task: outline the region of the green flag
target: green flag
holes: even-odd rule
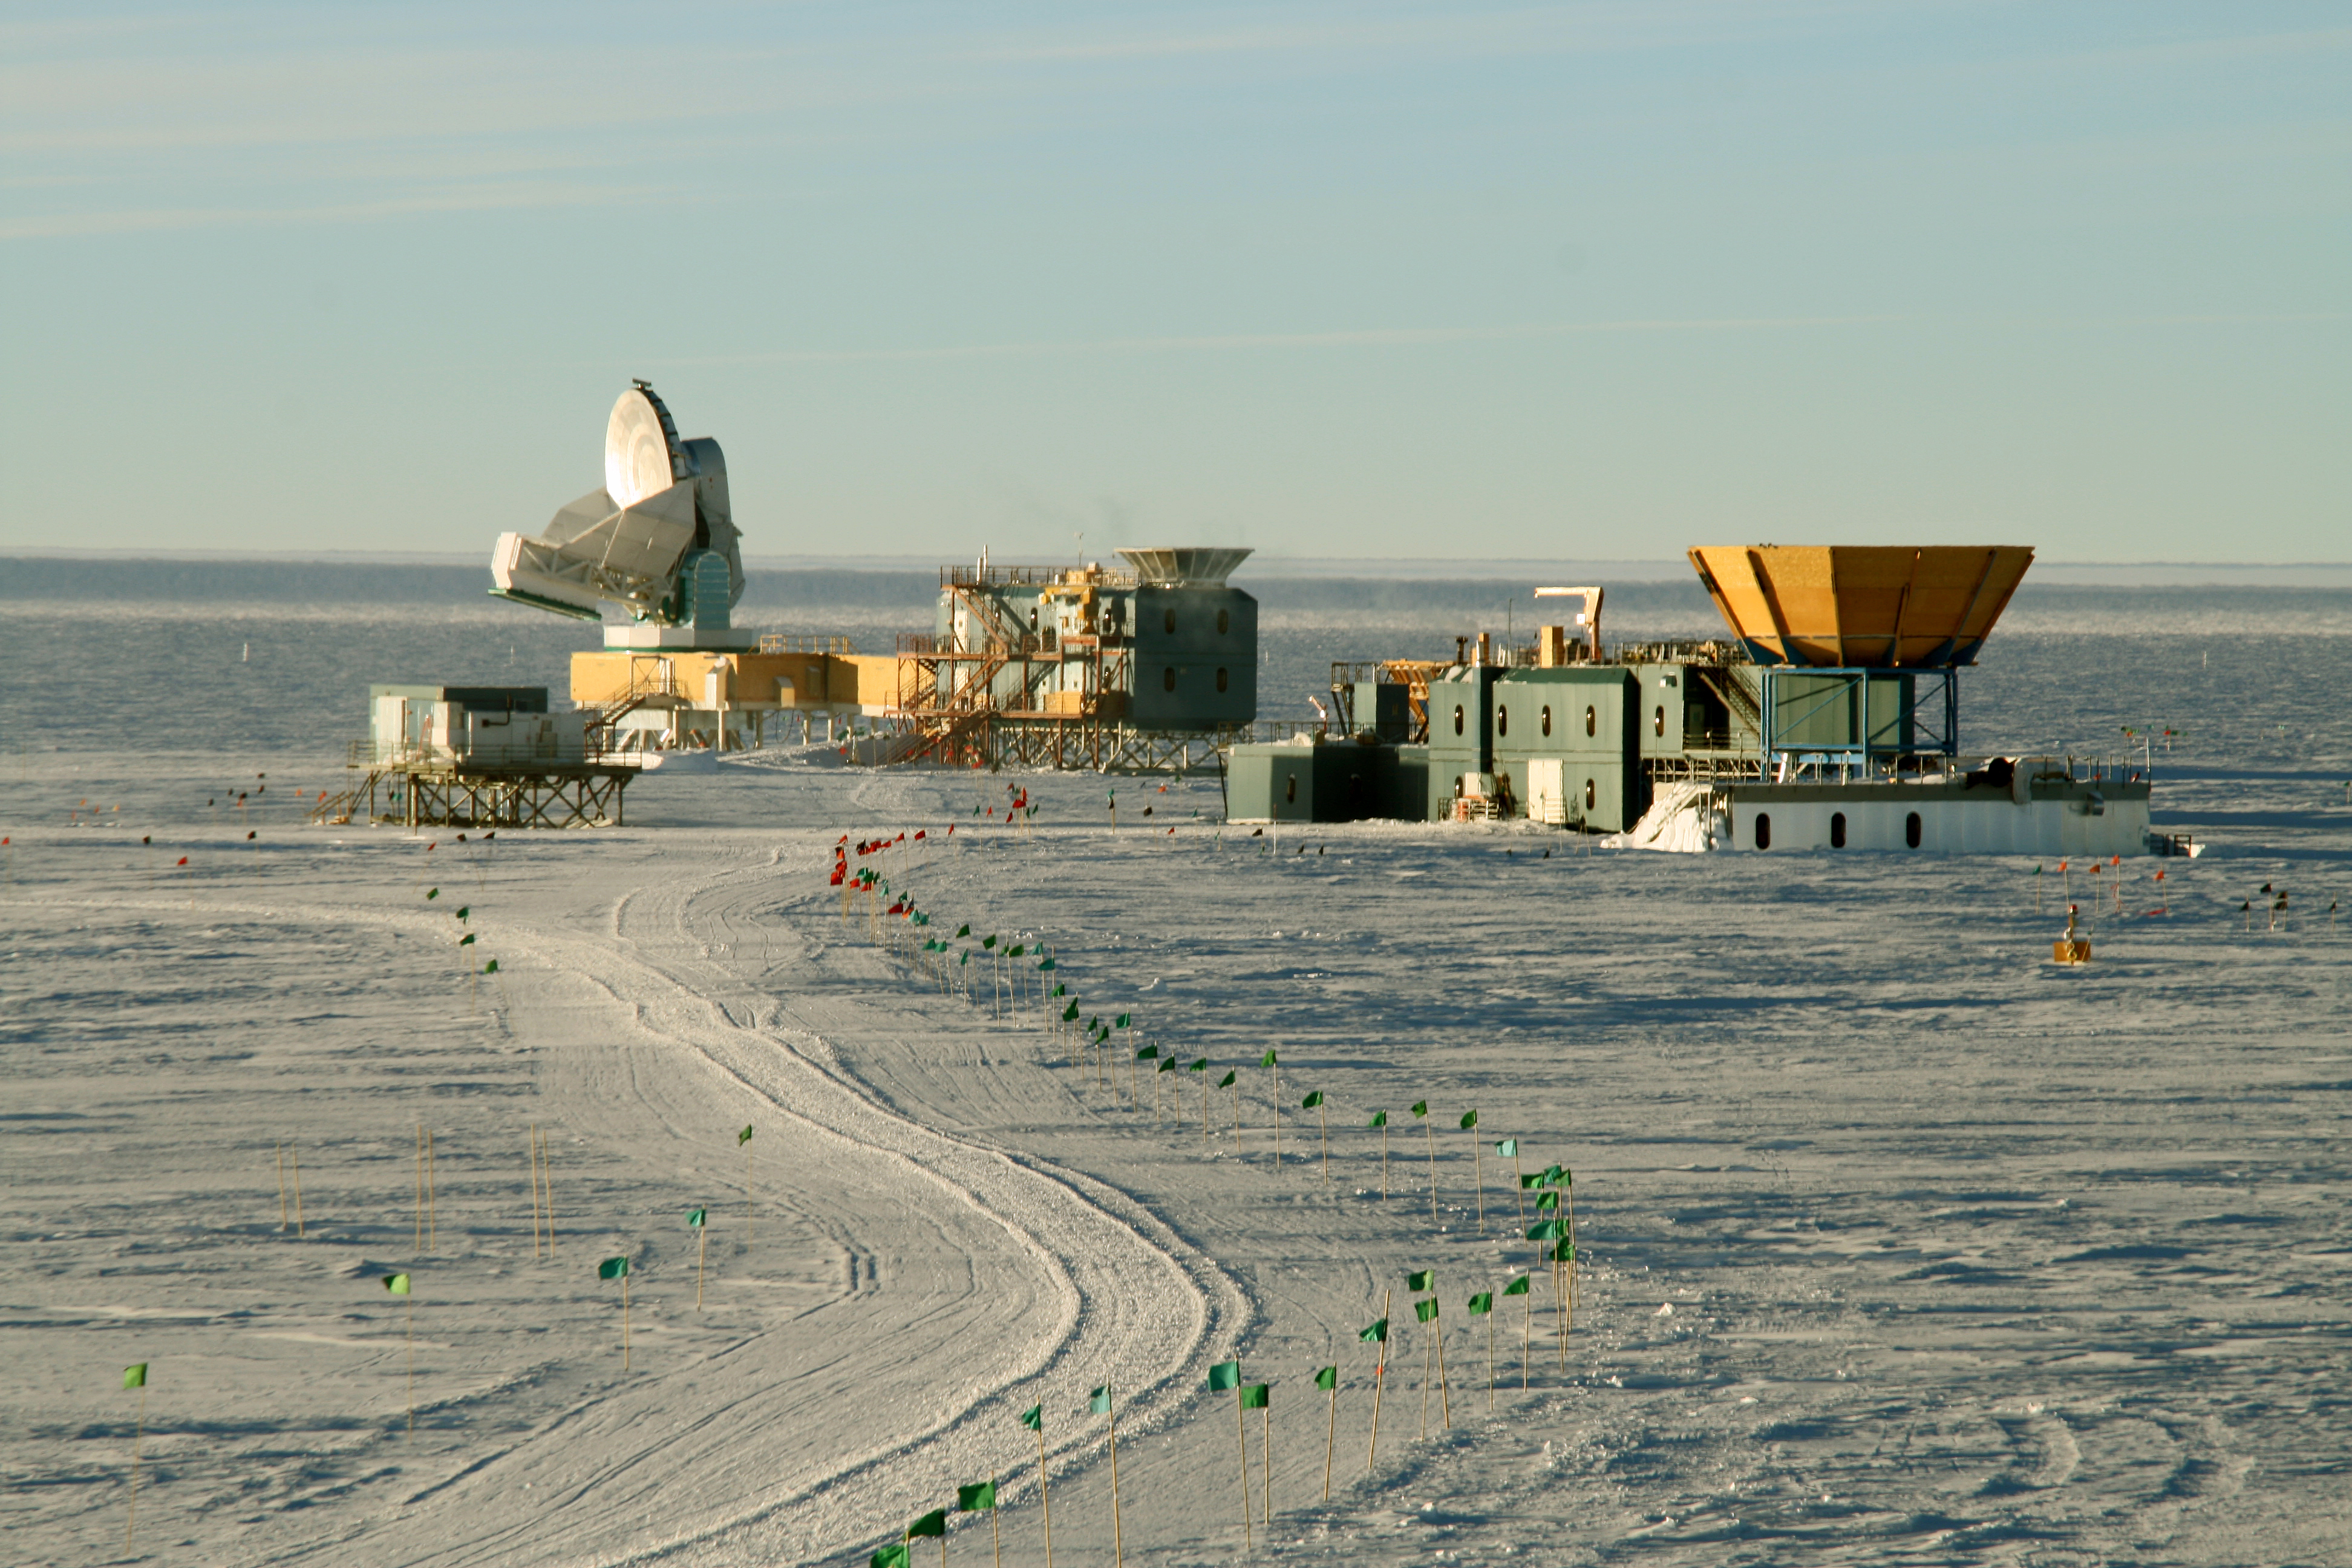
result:
[[[1533,1242],[1551,1241],[1559,1239],[1563,1235],[1561,1224],[1558,1219],[1544,1221],[1527,1231],[1527,1239]]]
[[[1469,1312],[1473,1315],[1484,1315],[1492,1311],[1494,1299],[1491,1292],[1481,1292],[1470,1298],[1467,1305]]]
[[[1433,1271],[1424,1270],[1408,1273],[1408,1290],[1412,1291],[1420,1291],[1433,1289]]]
[[[144,1387],[147,1378],[148,1363],[142,1363],[125,1367],[122,1376],[122,1387],[126,1389]]]
[[[960,939],[970,936],[971,927],[966,923],[960,926],[955,935]]]
[[[1202,1072],[1211,1065],[1206,1058],[1197,1059],[1187,1066],[1189,1071]]]
[[[1385,1128],[1388,1124],[1388,1113],[1384,1110],[1376,1113],[1368,1123],[1368,1128]]]
[[[869,1560],[869,1568],[909,1568],[910,1559],[908,1546],[901,1542],[887,1544],[877,1550]]]
[[[1425,1118],[1428,1113],[1427,1101],[1417,1101],[1411,1107],[1412,1112],[1416,1118]]]
[[[461,906],[455,912],[455,918],[464,921],[469,918],[470,912],[469,906]]]
[[[983,939],[982,945],[985,949],[993,949],[997,946],[999,939],[996,935],[992,934]]]
[[[1088,1020],[1087,1028],[1091,1031],[1100,1031],[1102,1022],[1097,1015]]]
[[[1088,1414],[1108,1414],[1112,1409],[1110,1385],[1107,1384],[1093,1390],[1089,1396]]]
[[[1209,1370],[1209,1392],[1222,1392],[1238,1388],[1240,1382],[1240,1366],[1237,1361],[1212,1364]]]
[[[1022,957],[1026,955],[1025,944],[1020,944],[1016,943],[1008,950],[1008,956],[1014,958]]]
[[[969,950],[965,950],[960,955],[959,965],[968,965],[971,954]]]
[[[598,1265],[598,1279],[606,1280],[625,1277],[629,1271],[628,1258],[625,1256],[606,1259]]]
[[[1265,1068],[1271,1068],[1278,1065],[1277,1050],[1270,1047],[1262,1058],[1261,1066]]]
[[[1033,1406],[1021,1414],[1019,1419],[1024,1426],[1031,1430],[1042,1432],[1042,1404]]]
[[[1503,1292],[1505,1296],[1524,1296],[1529,1294],[1530,1277],[1523,1275],[1513,1279],[1505,1289]]]
[[[1562,1166],[1556,1164],[1548,1167],[1542,1174],[1543,1183],[1548,1185],[1559,1185],[1568,1174]]]
[[[946,1510],[935,1510],[918,1518],[907,1528],[908,1538],[943,1538],[947,1535]]]
[[[429,889],[425,896],[428,901],[433,900],[437,899],[438,889],[436,886],[435,888]]]
[[[1538,1196],[1537,1203],[1539,1212],[1558,1210],[1560,1200],[1560,1194],[1557,1188],[1542,1191]]]
[[[1386,1342],[1389,1337],[1390,1320],[1384,1318],[1359,1331],[1360,1341],[1367,1342]]]
[[[1301,1102],[1303,1109],[1317,1109],[1324,1104],[1324,1097],[1321,1091],[1314,1091],[1306,1096]]]
[[[688,1212],[686,1222],[691,1226],[699,1228],[706,1225],[706,1209],[698,1207]]]
[[[498,973],[499,970],[499,962],[493,958],[487,963],[482,972],[485,975]]]
[[[1336,1364],[1318,1370],[1315,1378],[1315,1386],[1320,1391],[1331,1391],[1336,1388],[1337,1373]]]
[[[1125,1029],[1130,1026],[1131,1014],[1122,1013],[1116,1017],[1115,1027]]]
[[[468,932],[460,939],[458,945],[462,946],[475,944],[477,939],[474,933]]]
[[[1234,1085],[1236,1079],[1234,1070],[1229,1070],[1218,1083],[1217,1087],[1229,1087]]]
[[[1557,1243],[1553,1252],[1553,1259],[1557,1262],[1573,1262],[1576,1255],[1575,1244],[1564,1239]]]
[[[1175,1070],[1180,1064],[1171,1057],[1161,1058],[1157,1070],[1160,1072],[1166,1072]]]
[[[1478,1118],[1477,1112],[1475,1109],[1465,1113],[1461,1119],[1459,1125],[1464,1130],[1475,1130],[1477,1125]]]
[[[1517,1139],[1507,1139],[1498,1142],[1496,1145],[1496,1151],[1499,1158],[1516,1158],[1517,1152]]]
[[[1054,997],[1064,997],[1066,994],[1066,988],[1064,984],[1056,983],[1050,994]]]
[[[1037,967],[1040,972],[1054,972],[1056,967],[1055,960],[1049,956],[1040,961]]]
[[[411,1286],[410,1276],[405,1273],[396,1273],[383,1277],[383,1283],[388,1291],[396,1295],[411,1295]]]
[[[958,1487],[958,1511],[972,1511],[995,1509],[997,1505],[995,1482],[992,1481]]]
[[[1421,1322],[1427,1323],[1436,1319],[1439,1315],[1438,1300],[1433,1297],[1414,1302],[1416,1316]]]
[[[1147,1046],[1138,1050],[1135,1054],[1137,1060],[1156,1060],[1160,1055],[1157,1046]]]
[[[1270,1405],[1270,1385],[1264,1384],[1246,1385],[1240,1390],[1240,1406],[1244,1409],[1265,1409]]]
[[[749,1142],[753,1135],[753,1127],[747,1124],[738,1134],[739,1146]]]
[[[1076,1003],[1073,999],[1066,1007],[1061,1016],[1064,1021],[1075,1021],[1078,1017],[1079,1010]]]
[[[1528,1190],[1538,1187],[1544,1180],[1543,1173],[1529,1173],[1519,1175],[1519,1185],[1522,1190]]]

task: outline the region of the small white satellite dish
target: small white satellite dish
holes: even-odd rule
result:
[[[605,489],[619,508],[632,507],[677,482],[671,454],[671,437],[664,428],[665,420],[643,390],[635,387],[620,395],[610,415],[604,446]]]

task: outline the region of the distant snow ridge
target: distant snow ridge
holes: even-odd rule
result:
[[[1630,831],[1602,840],[1604,847],[1640,848],[1678,853],[1703,853],[1717,850],[1729,837],[1728,823],[1721,807],[1707,784],[1686,782],[1667,785],[1658,794],[1650,808]]]

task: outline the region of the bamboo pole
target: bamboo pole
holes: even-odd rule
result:
[[[622,1275],[624,1301],[624,1335],[625,1372],[630,1368],[629,1300],[628,1273],[625,1270]]]
[[[424,1131],[421,1122],[416,1126],[415,1150],[415,1200],[414,1210],[415,1230],[413,1256],[422,1256],[425,1244],[425,1219]]]
[[[1318,1119],[1321,1133],[1323,1175],[1328,1186],[1330,1181],[1328,1166],[1328,1105],[1318,1102]]]
[[[1245,1550],[1255,1550],[1247,1469],[1245,1429],[1245,1416],[1242,1402],[1245,1380],[1241,1369],[1241,1359],[1237,1349],[1234,1359],[1237,1435],[1237,1452],[1239,1458],[1240,1494],[1245,1537]]]
[[[1490,1303],[1487,1312],[1489,1333],[1489,1352],[1490,1395],[1489,1402],[1490,1415],[1495,1411],[1496,1381],[1494,1314]]]
[[[306,1236],[299,1162],[299,1141],[289,1141],[289,1147],[293,1182],[295,1210],[295,1224],[299,1239]]]
[[[1262,1469],[1264,1483],[1262,1517],[1268,1528],[1271,1537],[1271,1497],[1272,1468],[1270,1428],[1271,1417],[1270,1389],[1269,1397],[1263,1408],[1262,1440]]]
[[[1433,1128],[1431,1117],[1425,1113],[1422,1117],[1427,1143],[1431,1186],[1431,1206],[1433,1222],[1436,1220],[1438,1211],[1437,1190],[1434,1164]]]
[[[1040,1459],[1039,1474],[1040,1478],[1041,1505],[1044,1521],[1047,1568],[1052,1568],[1053,1554],[1051,1539],[1050,1503],[1046,1456],[1041,1419],[1037,1431]]]
[[[532,1214],[534,1261],[541,1258],[541,1217],[538,1136],[536,1125],[527,1128]]]
[[[277,1156],[278,1176],[280,1194],[281,1217],[279,1229],[281,1233],[290,1226],[286,1171],[284,1142],[279,1141],[277,1145]]]
[[[143,1442],[143,1419],[147,1396],[146,1384],[142,1382],[141,1385],[141,1398],[134,1435],[134,1447],[128,1500],[128,1512],[126,1521],[126,1551],[130,1548],[135,1529],[135,1500],[141,1447]]]
[[[1467,1130],[1473,1144],[1474,1161],[1474,1184],[1476,1194],[1477,1233],[1483,1237],[1484,1231],[1483,1203],[1483,1149],[1479,1132],[1475,1124]]]
[[[540,1134],[541,1179],[544,1190],[548,1247],[548,1259],[552,1262],[556,1228],[552,1203],[551,1176],[551,1144],[548,1134],[542,1129]]]
[[[1329,1420],[1327,1428],[1327,1463],[1324,1500],[1328,1504],[1331,1488],[1333,1458],[1336,1440],[1336,1409],[1338,1381],[1335,1363],[1333,1382],[1330,1391]]]
[[[994,1562],[997,1568],[1001,1568],[1002,1561],[1001,1540],[1001,1509],[994,1500],[998,1479],[996,1472],[992,1472],[991,1488],[992,1503],[991,1507],[992,1540],[994,1550]]]
[[[705,1271],[707,1255],[707,1223],[697,1224],[698,1240],[698,1280],[697,1307],[698,1311],[703,1309]]]
[[[1443,1344],[1444,1320],[1441,1311],[1433,1318],[1433,1325],[1436,1331],[1434,1335],[1444,1421],[1446,1429],[1450,1431],[1450,1386],[1447,1378]],[[1433,1302],[1436,1300],[1433,1270]]]
[[[1114,1509],[1114,1530],[1115,1563],[1118,1568],[1123,1568],[1123,1540],[1117,1458],[1115,1395],[1111,1395],[1107,1383],[1106,1390],[1109,1427],[1109,1452]]]
[[[429,1127],[425,1131],[426,1237],[428,1250],[437,1253],[436,1163],[434,1132]]]
[[[415,1300],[413,1289],[407,1294],[406,1312],[408,1419],[407,1438],[413,1442],[415,1423],[415,1365],[414,1315]]]
[[[1376,1462],[1377,1438],[1382,1394],[1384,1390],[1386,1360],[1388,1355],[1387,1341],[1380,1342],[1376,1352],[1375,1405],[1368,1449],[1367,1474],[1371,1471]],[[1392,1288],[1384,1289],[1382,1322],[1389,1321]]]

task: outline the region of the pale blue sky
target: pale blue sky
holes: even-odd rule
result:
[[[2352,14],[2340,5],[1675,4],[1137,6],[750,5],[12,6],[0,22],[0,347],[8,368],[0,546],[479,550],[599,482],[604,416],[631,374],[652,378],[688,433],[723,442],[748,552],[1063,558],[1126,542],[1232,542],[1293,555],[1659,558],[1696,542],[2008,542],[2063,560],[2346,561],[2352,542]]]

